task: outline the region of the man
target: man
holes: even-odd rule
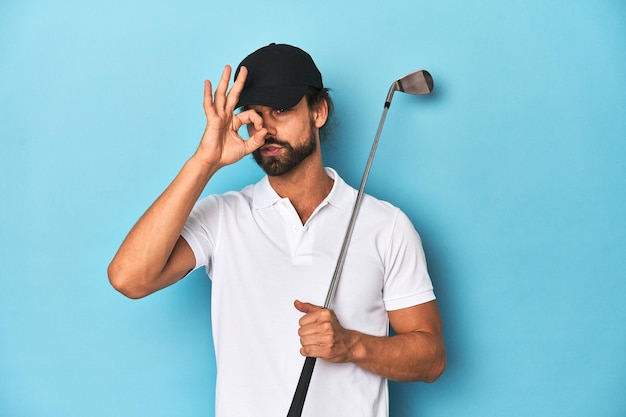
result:
[[[204,104],[207,125],[199,147],[166,190],[133,227],[108,268],[111,285],[130,298],[140,298],[174,283],[203,265],[212,279],[213,332],[217,363],[216,416],[286,416],[305,356],[318,357],[302,416],[386,416],[388,412],[387,379],[402,381],[433,381],[444,371],[445,357],[440,320],[419,237],[407,217],[394,206],[365,195],[355,227],[332,310],[322,308],[357,193],[332,170],[323,166],[320,148],[320,130],[327,122],[332,105],[317,67],[307,53],[293,46],[271,44],[252,53],[240,63],[232,89],[228,90],[232,70],[227,65],[214,93],[210,81],[205,82]],[[236,162],[251,153],[268,176],[239,192],[214,195],[196,202],[212,175],[224,166]],[[244,140],[237,131],[246,124],[250,139]],[[397,334],[388,337],[389,323]]]

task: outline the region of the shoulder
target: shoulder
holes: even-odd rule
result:
[[[370,217],[377,218],[384,221],[394,221],[400,216],[406,217],[402,210],[391,203],[387,201],[379,199],[369,194],[364,194],[361,208],[359,214]]]
[[[368,227],[381,227],[392,230],[399,221],[404,228],[408,225],[412,228],[412,223],[402,210],[388,201],[382,200],[370,194],[364,193],[358,215],[361,223],[366,223]],[[334,194],[331,199],[335,204],[343,207],[352,209],[357,195],[357,190],[348,184],[332,169],[327,169],[336,182],[336,186],[333,190]]]
[[[209,215],[212,217],[228,212],[240,213],[243,211],[249,211],[252,203],[254,186],[250,185],[239,191],[231,191],[220,194],[212,194],[202,198],[195,204],[190,217],[197,217],[204,218]]]
[[[393,245],[411,242],[411,246],[421,246],[421,239],[419,234],[410,218],[406,215],[404,211],[389,202],[378,199],[370,195],[364,195],[361,210],[359,211],[357,223],[361,223],[362,231],[370,236],[378,236],[385,245]]]

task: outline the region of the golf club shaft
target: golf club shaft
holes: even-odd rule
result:
[[[340,275],[343,267],[347,251],[358,213],[360,209],[365,187],[377,147],[379,139],[389,107],[390,102],[386,102],[377,131],[362,178],[353,209],[351,217],[344,239],[337,263],[323,308],[330,309],[332,304],[338,284]]]
[[[374,157],[379,139],[390,104],[390,96],[385,104],[383,112],[371,150],[353,208],[351,216],[337,262],[324,305],[324,308],[329,309],[332,304],[338,284],[340,275],[345,261],[346,254],[363,197],[365,186]],[[302,412],[315,364],[317,358],[311,357],[306,357],[305,361],[287,417],[300,417]]]

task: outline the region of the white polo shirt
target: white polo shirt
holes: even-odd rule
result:
[[[182,233],[196,256],[196,269],[204,265],[212,281],[212,323],[217,365],[216,417],[275,417],[287,414],[304,360],[299,352],[298,321],[302,314],[292,305],[295,299],[323,306],[357,193],[331,169],[327,169],[328,175],[335,180],[332,190],[303,226],[289,199],[279,197],[271,187],[267,177],[241,191],[209,196],[197,203]],[[365,194],[355,226],[334,302],[332,307],[343,327],[382,337],[388,334],[387,310],[397,310],[430,301],[435,298],[420,239],[409,219],[398,208]],[[318,359],[313,375],[302,417],[383,417],[388,415],[387,380],[351,364],[333,364]]]

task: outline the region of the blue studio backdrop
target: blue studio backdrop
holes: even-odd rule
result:
[[[420,0],[295,2],[282,0],[236,2],[119,0],[0,0],[0,417],[213,416],[215,368],[210,323],[210,282],[202,270],[161,292],[136,302],[125,298],[108,286],[106,267],[130,227],[172,179],[196,147],[204,128],[203,79],[217,80],[225,63],[235,65],[249,52],[271,42],[293,43],[312,53],[337,104],[334,137],[324,146],[325,164],[332,166],[352,185],[358,185],[390,84],[402,75],[424,67],[435,77],[435,92],[428,96],[395,95],[366,191],[403,208],[422,236],[443,319],[449,368],[436,383],[391,384],[391,416],[542,416],[626,416],[626,3],[620,0],[426,1]],[[248,158],[221,171],[208,185],[205,194],[238,189],[262,176],[252,159]]]

